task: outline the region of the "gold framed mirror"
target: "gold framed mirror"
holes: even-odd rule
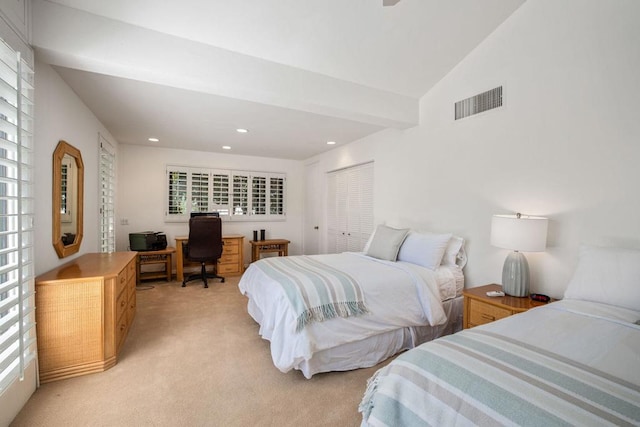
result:
[[[84,167],[80,151],[65,141],[60,140],[53,154],[53,174],[52,185],[53,191],[52,208],[52,239],[53,245],[59,258],[63,258],[79,251],[83,235],[83,209]]]

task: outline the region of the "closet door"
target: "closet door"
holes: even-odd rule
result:
[[[328,199],[327,208],[328,233],[327,240],[329,253],[337,253],[347,251],[361,251],[373,229],[373,163],[365,164],[329,173],[328,178]]]

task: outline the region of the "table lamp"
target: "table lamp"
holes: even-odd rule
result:
[[[548,222],[547,218],[522,215],[519,213],[515,215],[493,215],[491,231],[491,245],[498,247],[512,250],[505,260],[502,275],[502,283],[504,294],[520,297],[529,296],[529,267],[526,257],[520,252],[540,252],[545,250],[546,244]]]

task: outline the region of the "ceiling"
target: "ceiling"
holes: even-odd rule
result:
[[[33,43],[38,59],[51,65],[120,143],[302,160],[390,127],[404,129],[418,125],[418,100],[525,1],[521,0],[403,0],[385,8],[382,0],[215,0],[109,0],[32,0]],[[237,128],[249,129],[249,133],[236,133]],[[159,138],[159,142],[148,142],[149,137]]]

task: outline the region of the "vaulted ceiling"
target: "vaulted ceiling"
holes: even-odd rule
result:
[[[134,144],[293,159],[305,159],[332,148],[327,141],[342,145],[389,127],[404,129],[418,125],[418,101],[422,96],[522,4],[525,0],[402,0],[383,7],[383,0],[140,0],[32,0],[33,42],[38,59],[52,66],[121,144]],[[249,133],[239,134],[237,128],[249,129]],[[159,138],[159,142],[148,142],[149,137]]]

